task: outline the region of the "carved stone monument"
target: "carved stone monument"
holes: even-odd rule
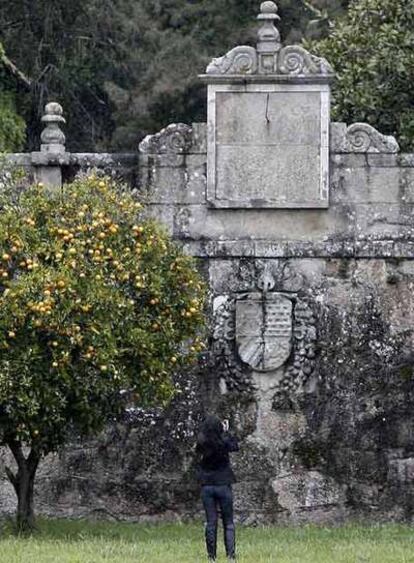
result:
[[[207,198],[210,205],[219,208],[323,208],[329,205],[329,157],[330,81],[334,73],[327,62],[310,54],[300,46],[282,46],[279,33],[274,24],[279,18],[276,3],[269,1],[262,3],[258,18],[262,25],[259,30],[257,47],[241,46],[234,48],[224,56],[211,62],[202,78],[208,85],[208,177]]]
[[[242,361],[258,372],[265,372],[277,369],[287,360],[291,352],[292,340],[292,317],[293,303],[289,297],[278,293],[251,293],[236,301],[236,339],[238,346],[238,353]]]

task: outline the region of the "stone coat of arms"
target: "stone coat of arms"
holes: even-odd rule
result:
[[[255,371],[266,372],[274,370],[282,366],[291,355],[293,328],[292,329],[293,302],[286,295],[278,293],[248,293],[236,299],[236,340],[239,357]]]

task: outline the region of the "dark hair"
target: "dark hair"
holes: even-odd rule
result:
[[[214,415],[207,415],[202,424],[201,430],[198,436],[197,443],[197,448],[205,453],[207,456],[225,449],[223,438],[223,425],[220,419]]]

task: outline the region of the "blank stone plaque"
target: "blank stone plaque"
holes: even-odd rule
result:
[[[277,8],[273,2],[264,2],[258,19],[262,21],[257,48],[242,46],[233,49],[223,57],[213,60],[203,78],[208,84],[208,167],[207,198],[210,205],[219,208],[326,208],[329,204],[329,158],[330,82],[332,70],[326,61],[312,55],[300,46],[281,46],[279,33],[274,25],[277,15]]]

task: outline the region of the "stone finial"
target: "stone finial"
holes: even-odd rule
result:
[[[275,2],[267,0],[261,4],[260,13],[257,18],[259,21],[263,22],[258,32],[258,38],[257,49],[258,53],[275,53],[280,49],[281,45],[280,34],[277,28],[275,27],[274,22],[280,20],[280,18],[277,13],[278,12],[278,8]]]
[[[224,76],[246,78],[252,77],[252,81],[257,81],[257,75],[269,75],[285,83],[288,79],[293,82],[310,81],[314,78],[321,82],[328,83],[334,75],[333,70],[325,59],[317,57],[306,51],[303,47],[296,45],[289,45],[282,48],[280,34],[274,22],[280,20],[276,3],[270,0],[261,3],[260,13],[257,17],[261,25],[258,31],[258,39],[256,48],[244,45],[235,47],[223,56],[212,60],[202,77],[207,83],[211,83],[212,79],[221,83]]]
[[[63,109],[61,105],[52,101],[45,106],[45,113],[41,120],[46,126],[41,135],[41,152],[54,153],[65,153],[65,143],[66,139],[64,134],[59,125],[67,122],[63,116]]]

